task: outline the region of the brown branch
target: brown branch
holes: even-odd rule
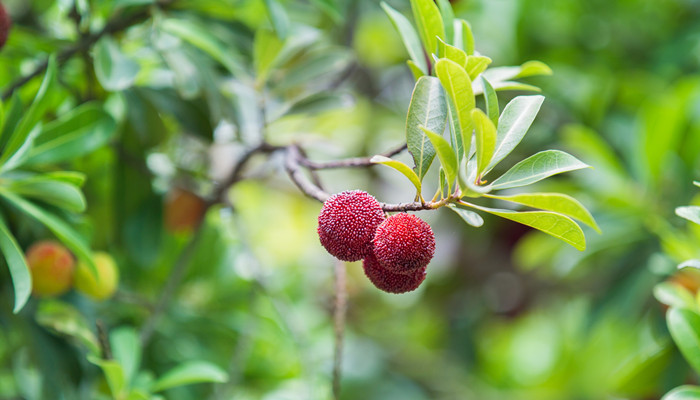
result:
[[[305,157],[300,160],[300,164],[311,170],[347,168],[360,167],[364,167],[376,165],[370,161],[372,157],[350,158],[341,160],[337,160],[325,162],[316,162],[309,160]],[[408,145],[404,144],[380,155],[390,157],[389,158],[406,150]]]
[[[339,400],[340,396],[342,372],[342,361],[343,345],[347,304],[346,275],[345,264],[343,261],[335,260],[335,291],[334,314],[334,322],[335,344],[334,353],[332,389],[335,400]]]

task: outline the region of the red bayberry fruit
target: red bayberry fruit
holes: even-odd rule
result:
[[[8,36],[11,24],[11,20],[9,15],[1,2],[0,4],[0,50],[5,45]]]
[[[428,224],[415,215],[404,213],[400,213],[390,216],[381,223],[377,229],[373,240],[374,248],[374,254],[382,266],[390,272],[402,274],[411,273],[427,266],[434,254],[435,248],[435,240],[433,232]]]
[[[363,264],[364,272],[369,279],[377,288],[386,292],[398,294],[412,291],[418,288],[425,278],[426,272],[426,268],[421,268],[413,271],[407,274],[399,274],[391,272],[384,268],[379,262],[375,256],[371,255],[364,259]]]
[[[356,261],[372,254],[372,241],[375,231],[384,218],[384,214],[380,205],[375,198],[363,191],[356,190],[338,193],[331,196],[324,204],[318,218],[318,231],[320,242],[330,254],[341,260],[348,261]]]

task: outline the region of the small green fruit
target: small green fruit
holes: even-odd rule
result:
[[[98,275],[96,277],[88,264],[83,261],[79,261],[75,276],[75,289],[87,296],[98,301],[110,298],[115,292],[118,286],[119,276],[118,268],[115,261],[108,253],[102,252],[96,252],[93,256]]]
[[[40,241],[30,246],[26,253],[26,261],[30,271],[32,279],[32,291],[34,295],[41,297],[59,296],[70,289],[72,282],[75,265],[75,261],[72,255],[64,246],[57,242],[53,241]]]

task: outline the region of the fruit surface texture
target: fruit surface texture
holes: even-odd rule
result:
[[[435,239],[431,228],[426,222],[412,214],[400,213],[391,216],[381,223],[377,229],[373,240],[374,248],[374,254],[381,265],[389,271],[400,274],[411,273],[427,266],[435,253]]]
[[[374,285],[379,289],[389,293],[399,294],[409,292],[418,288],[425,278],[426,272],[426,268],[421,268],[410,273],[406,274],[399,274],[389,271],[380,265],[376,257],[370,255],[364,259],[363,266],[365,274]]]
[[[57,242],[53,241],[41,241],[32,245],[26,252],[26,260],[32,276],[32,291],[34,295],[41,297],[59,296],[69,290],[73,282],[73,277],[75,266],[75,260],[71,253],[64,246]]]

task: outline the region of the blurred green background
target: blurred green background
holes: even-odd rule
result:
[[[436,233],[437,249],[424,284],[415,292],[398,296],[380,292],[364,277],[360,263],[347,263],[349,304],[343,365],[342,399],[657,399],[675,385],[697,381],[668,337],[662,307],[652,298],[652,287],[672,274],[677,263],[700,254],[700,230],[688,227],[672,213],[676,206],[700,203],[692,183],[700,174],[700,0],[574,0],[547,2],[528,0],[452,1],[456,15],[471,22],[478,51],[492,58],[495,66],[518,65],[533,58],[551,66],[555,75],[530,79],[547,98],[526,139],[508,159],[508,166],[543,148],[565,149],[595,168],[569,174],[538,185],[542,191],[555,190],[575,196],[592,211],[604,233],[587,230],[588,248],[584,253],[517,224],[486,215],[483,228],[471,228],[446,210],[420,213]],[[70,46],[87,31],[99,31],[109,19],[142,15],[130,26],[62,64],[45,120],[49,121],[88,100],[98,101],[118,123],[109,143],[88,154],[63,163],[62,168],[86,173],[87,213],[68,217],[95,249],[109,251],[117,260],[122,278],[117,296],[99,304],[71,291],[61,299],[83,313],[92,331],[97,319],[109,330],[125,326],[143,330],[179,255],[195,234],[164,229],[168,192],[183,187],[207,199],[245,149],[258,143],[261,133],[272,144],[302,143],[315,161],[378,154],[404,142],[405,115],[413,86],[401,40],[376,0],[319,0],[266,2],[262,0],[176,0],[171,2],[74,0],[3,1],[15,21],[8,42],[0,54],[0,88],[4,89],[53,53]],[[231,207],[211,207],[193,246],[184,278],[168,302],[143,353],[141,368],[157,375],[188,359],[207,359],[231,374],[228,383],[192,385],[164,392],[167,399],[329,399],[333,349],[333,260],[318,243],[315,221],[321,204],[304,196],[289,181],[277,156],[255,157],[229,195]],[[20,314],[12,315],[13,291],[7,268],[0,268],[0,399],[109,399],[100,371],[86,360],[82,346],[37,322],[41,302],[34,298]],[[411,185],[388,168],[320,171],[327,192],[362,188],[386,203],[412,201]],[[286,29],[288,57],[270,68],[265,82],[254,77],[254,38],[267,32],[277,11],[277,29]],[[18,224],[15,233],[23,248],[51,234],[38,225]],[[36,78],[18,92],[27,104],[41,80]],[[409,1],[392,0],[389,4],[410,17]],[[519,92],[500,94],[501,107]]]

